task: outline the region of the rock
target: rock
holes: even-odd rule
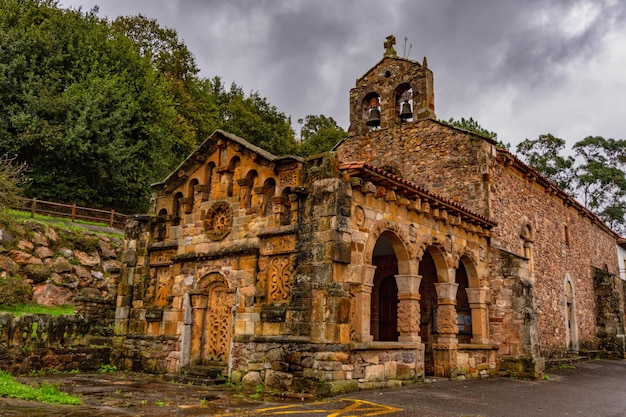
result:
[[[7,231],[3,229],[0,229],[0,242],[12,243],[12,242],[14,238],[12,234],[11,234]]]
[[[60,274],[56,273],[51,275],[51,282],[63,287],[74,289],[78,288],[79,280],[77,276],[73,274]]]
[[[20,240],[17,247],[23,250],[27,250],[29,251],[34,249],[34,245],[31,241],[25,240]]]
[[[244,387],[251,389],[256,388],[259,384],[263,383],[259,372],[253,371],[248,373],[242,378],[241,382]]]
[[[33,294],[33,300],[39,304],[50,306],[55,306],[59,305],[70,304],[73,297],[72,291],[70,289],[61,287],[51,283],[43,284],[35,286]]]
[[[40,283],[45,281],[51,277],[51,272],[50,268],[46,265],[38,264],[29,264],[23,267],[23,271],[27,276],[28,278],[32,280],[34,284]]]
[[[49,241],[53,242],[57,242],[58,240],[58,235],[55,229],[51,227],[47,226],[46,225],[45,231],[45,235]]]
[[[117,255],[115,251],[111,249],[111,245],[108,242],[101,239],[99,243],[100,245],[101,254],[104,259],[116,259]]]
[[[72,272],[74,269],[72,265],[66,258],[62,257],[57,257],[53,262],[51,268],[53,272],[60,273]]]
[[[114,260],[108,260],[103,263],[103,268],[104,272],[111,273],[116,273],[120,272],[122,267],[122,263],[120,261]]]
[[[4,255],[0,255],[0,271],[5,271],[11,274],[18,272],[20,269],[20,265],[14,261],[9,257]]]
[[[35,250],[35,252],[39,258],[44,259],[50,258],[52,257],[54,253],[46,246],[38,246]]]
[[[289,391],[294,376],[288,373],[270,370],[267,370],[266,373],[265,386],[268,388],[275,389],[283,391]]]
[[[91,280],[91,275],[88,269],[80,265],[73,265],[74,273],[82,280]]]
[[[28,253],[21,251],[17,250],[13,250],[9,252],[9,256],[17,263],[21,265],[34,264],[43,264],[43,262],[38,258]]]
[[[93,268],[101,263],[101,259],[97,252],[93,252],[90,254],[77,250],[75,250],[74,254],[76,258],[80,263],[81,265],[91,267]]]
[[[100,271],[91,271],[91,275],[95,278],[99,280],[102,280],[104,276],[104,274]]]
[[[102,298],[102,294],[101,293],[98,289],[90,287],[86,287],[88,288],[83,288],[79,291],[79,295],[82,297],[89,298]]]
[[[36,232],[35,231],[32,241],[37,245],[43,246],[47,246],[49,245],[49,241],[48,240],[42,233]]]
[[[63,256],[69,260],[71,260],[75,258],[75,255],[73,250],[67,248],[63,248],[59,250],[63,255]]]

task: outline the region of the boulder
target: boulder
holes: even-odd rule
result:
[[[99,242],[101,254],[103,258],[108,260],[110,259],[114,259],[118,258],[116,253],[111,247],[110,243],[101,239]]]
[[[25,250],[30,251],[34,249],[34,245],[31,241],[27,240],[20,240],[18,243],[18,248],[27,251]]]
[[[46,246],[38,246],[35,250],[35,252],[39,258],[44,259],[50,258],[55,254]]]
[[[78,277],[74,274],[70,274],[66,273],[63,274],[53,273],[50,279],[51,282],[60,286],[72,289],[77,289],[80,281]]]
[[[51,228],[53,227],[46,226],[45,231],[46,232],[44,232],[47,239],[52,242],[57,242],[58,240],[58,235],[55,229]]]
[[[62,257],[57,257],[53,262],[51,266],[52,271],[58,273],[64,273],[71,272],[74,270],[73,266],[66,258]]]
[[[75,249],[74,254],[76,258],[80,263],[81,265],[93,268],[101,263],[101,259],[97,252],[93,252],[89,254]]]
[[[52,283],[48,283],[44,284],[41,284],[34,287],[33,300],[39,304],[49,306],[55,306],[59,305],[70,304],[73,298],[73,294],[70,289],[58,286]]]
[[[0,271],[5,271],[9,273],[9,274],[13,274],[19,271],[20,269],[20,265],[14,261],[9,257],[4,255],[0,255]]]
[[[27,278],[31,280],[36,284],[43,282],[47,280],[51,277],[51,272],[50,268],[46,265],[40,264],[29,264],[23,267],[23,271],[27,276]]]

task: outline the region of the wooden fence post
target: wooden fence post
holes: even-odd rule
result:
[[[72,207],[72,209],[71,222],[75,222],[76,212],[76,204],[73,204]]]
[[[114,210],[111,210],[110,218],[109,227],[113,228],[114,218]]]
[[[34,198],[32,200],[31,214],[31,218],[34,218],[36,210],[36,206],[37,200],[38,199]]]

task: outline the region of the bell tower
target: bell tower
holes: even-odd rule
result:
[[[394,48],[395,36],[388,36],[384,44],[385,50],[382,60],[361,77],[356,80],[356,86],[350,90],[350,124],[349,133],[354,134],[362,134],[374,129],[383,129],[406,123],[429,118],[436,119],[434,108],[433,72],[428,68],[425,56],[422,64],[405,58],[398,57]]]

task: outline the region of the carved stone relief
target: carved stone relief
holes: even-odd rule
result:
[[[293,274],[293,265],[289,256],[272,257],[270,261],[268,287],[268,301],[275,303],[288,302],[290,295],[290,290]]]
[[[228,235],[232,227],[233,219],[233,211],[230,205],[224,201],[218,201],[211,206],[207,211],[204,226],[206,235],[212,240],[217,241],[221,240]]]

